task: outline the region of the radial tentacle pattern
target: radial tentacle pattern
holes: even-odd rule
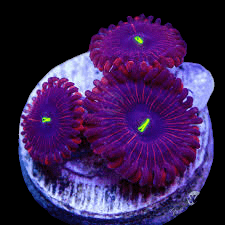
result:
[[[24,110],[25,114],[22,115],[23,123],[22,121],[23,130],[20,134],[24,135],[23,142],[25,144],[25,148],[34,160],[46,165],[57,163],[62,163],[64,159],[70,158],[71,152],[76,150],[81,141],[81,140],[78,136],[83,128],[82,116],[84,112],[82,105],[81,95],[78,91],[78,88],[74,86],[74,83],[68,81],[68,79],[64,78],[51,77],[47,80],[49,81],[42,84],[42,90],[37,90],[37,96],[33,98],[32,104],[28,104],[28,109]]]
[[[87,109],[88,113],[84,115],[84,124],[85,130],[84,134],[89,141],[94,152],[100,155],[108,161],[107,167],[112,168],[124,178],[134,183],[139,182],[140,187],[146,185],[156,188],[164,187],[174,182],[176,177],[181,177],[190,163],[195,161],[196,155],[196,151],[200,146],[198,136],[201,134],[197,125],[202,123],[202,119],[197,116],[198,108],[192,106],[193,98],[188,95],[188,90],[184,88],[180,79],[175,77],[168,70],[164,70],[157,76],[149,77],[148,82],[141,80],[135,81],[131,79],[123,83],[119,82],[111,76],[103,77],[101,81],[97,80],[94,81],[95,86],[92,91],[85,91],[84,107]]]
[[[161,25],[161,21],[158,17],[153,23],[153,17],[149,16],[147,19],[143,14],[134,18],[130,17],[127,17],[127,22],[119,22],[118,26],[110,25],[107,29],[101,28],[98,33],[92,37],[89,48],[90,52],[90,57],[96,67],[101,71],[109,72],[114,66],[127,75],[133,74],[137,71],[145,73],[151,70],[157,70],[161,71],[161,68],[179,66],[183,61],[184,57],[186,54],[186,43],[181,37],[179,32],[168,23],[164,25]]]

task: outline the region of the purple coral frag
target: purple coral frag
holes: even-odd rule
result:
[[[43,82],[42,89],[37,91],[37,96],[33,98],[33,103],[28,105],[28,110],[24,110],[27,114],[22,115],[23,122],[22,123],[23,131],[20,133],[24,136],[23,143],[25,143],[25,147],[33,159],[33,160],[41,162],[42,164],[49,165],[55,163],[61,163],[64,158],[69,158],[71,155],[71,151],[77,150],[78,145],[81,141],[78,135],[82,129],[82,117],[84,110],[82,107],[83,102],[80,100],[81,96],[74,84],[65,78],[60,79],[56,77],[52,77],[48,79],[48,82]]]
[[[101,71],[109,72],[114,67],[118,68],[124,74],[131,76],[138,71],[144,74],[152,70],[158,69],[160,73],[162,68],[168,67],[179,66],[183,61],[184,57],[186,54],[186,44],[181,37],[179,32],[168,23],[164,25],[161,25],[161,19],[156,19],[154,23],[152,15],[146,18],[143,14],[134,18],[130,17],[127,18],[128,22],[119,22],[118,26],[110,25],[108,29],[101,28],[98,33],[92,37],[89,48],[90,52],[90,57],[96,67]]]
[[[181,80],[176,78],[167,69],[155,77],[149,77],[149,82],[128,80],[124,83],[119,82],[111,76],[103,77],[101,81],[95,79],[94,83],[96,87],[92,91],[86,91],[86,98],[83,103],[89,113],[85,114],[85,130],[84,134],[91,143],[91,146],[96,154],[99,154],[108,160],[108,167],[113,169],[124,178],[134,183],[138,182],[142,186],[146,185],[157,188],[166,186],[174,182],[175,178],[183,175],[190,163],[195,161],[196,155],[196,151],[200,146],[198,138],[200,134],[198,127],[196,125],[201,123],[202,119],[197,116],[198,110],[196,107],[192,107],[193,99],[188,96],[188,90],[184,88]],[[145,128],[142,124],[146,124]]]

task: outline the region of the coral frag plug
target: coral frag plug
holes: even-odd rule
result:
[[[168,23],[163,26],[160,19],[155,19],[151,16],[147,17],[143,15],[135,17],[128,16],[126,21],[101,29],[91,39],[88,52],[64,62],[50,71],[37,85],[29,97],[21,117],[19,129],[19,156],[22,173],[26,184],[36,201],[53,216],[68,224],[165,224],[187,209],[191,205],[189,199],[195,192],[199,194],[209,174],[212,165],[214,145],[212,129],[207,103],[214,87],[213,79],[209,71],[199,64],[183,62],[187,51],[187,46],[179,32]]]

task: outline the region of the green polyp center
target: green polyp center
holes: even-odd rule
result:
[[[51,122],[51,118],[49,117],[42,117],[42,123],[47,123]]]
[[[150,123],[150,119],[148,117],[147,120],[146,118],[138,128],[138,130],[142,133],[145,131]]]
[[[143,38],[142,38],[139,36],[135,36],[134,39],[135,40],[137,44],[142,45],[144,42]]]

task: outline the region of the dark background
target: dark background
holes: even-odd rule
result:
[[[152,15],[156,18],[161,18],[162,24],[169,22],[175,28],[179,30],[183,39],[187,42],[187,55],[184,61],[198,63],[202,65],[214,75],[215,65],[215,43],[212,39],[216,29],[217,17],[216,8],[211,4],[197,7],[195,4],[176,4],[169,1],[167,5],[160,1],[155,5],[150,1],[146,2],[140,1],[127,2],[117,1],[79,2],[74,0],[73,4],[64,4],[60,3],[48,6],[44,4],[33,5],[19,6],[18,13],[14,18],[13,36],[16,47],[15,52],[18,55],[19,65],[16,76],[19,76],[19,87],[21,91],[19,94],[21,112],[30,93],[43,76],[48,73],[51,69],[69,59],[88,51],[89,42],[92,36],[97,33],[102,26],[106,28],[111,24],[117,24],[120,20],[125,21],[127,16],[134,17],[143,13],[147,16]],[[215,170],[215,166],[213,166],[208,179],[197,200],[196,204],[190,207],[187,211],[169,223],[172,224],[198,224],[199,220],[203,223],[216,218],[217,213],[215,211],[217,199],[215,196],[220,190],[213,174]],[[16,199],[14,203],[17,211],[21,211],[18,221],[24,224],[29,224],[34,222],[38,224],[64,224],[53,218],[35,202],[30,193],[26,188],[18,165],[17,193],[15,193]],[[208,104],[211,116],[212,102],[216,100],[212,95]]]

